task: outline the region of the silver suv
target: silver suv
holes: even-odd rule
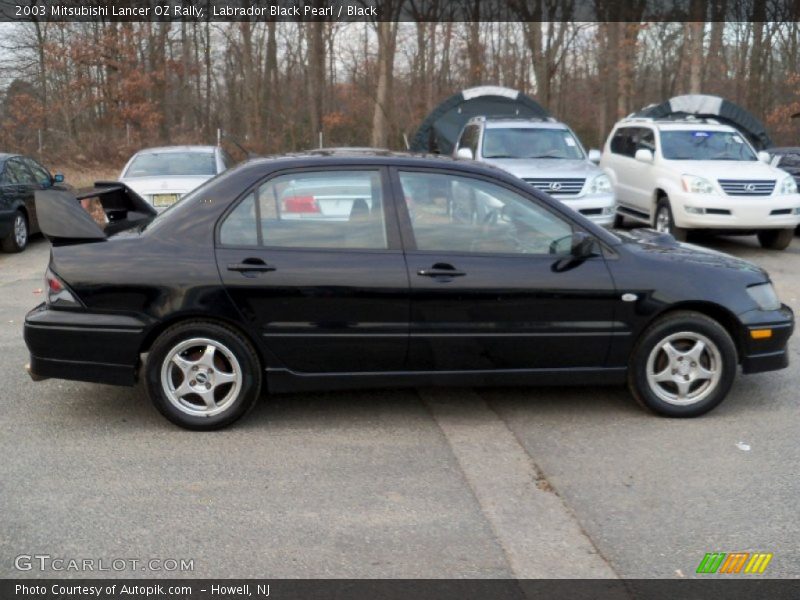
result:
[[[596,223],[608,227],[614,223],[615,197],[609,177],[594,163],[600,159],[600,151],[592,150],[587,155],[580,142],[568,126],[551,118],[545,119],[490,117],[471,118],[462,130],[454,151],[456,157],[482,161],[501,168],[531,184],[539,190],[552,196]]]

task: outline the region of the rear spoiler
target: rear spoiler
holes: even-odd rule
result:
[[[96,182],[94,188],[76,191],[52,188],[35,192],[36,212],[40,230],[54,245],[87,242],[102,241],[112,234],[144,224],[157,215],[157,211],[136,193],[124,184],[116,182]],[[93,218],[88,211],[83,208],[81,200],[98,198],[107,222],[102,224]]]

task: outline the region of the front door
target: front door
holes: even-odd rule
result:
[[[387,173],[383,168],[304,170],[274,175],[246,196],[225,218],[218,231],[216,256],[223,281],[236,306],[284,367],[299,373],[338,373],[402,370],[406,356],[408,329],[408,281],[394,210],[387,210]]]
[[[528,369],[595,368],[604,366],[613,327],[614,284],[601,255],[577,262],[571,261],[568,254],[574,226],[572,222],[530,197],[488,181],[440,171],[399,170],[395,184],[402,190],[407,210],[401,209],[411,291],[410,368],[427,371],[486,371]]]

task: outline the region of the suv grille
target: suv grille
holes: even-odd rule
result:
[[[585,178],[559,178],[555,179],[545,178],[524,178],[524,180],[532,185],[540,191],[547,193],[554,196],[559,196],[578,195],[582,190],[585,182]]]
[[[771,194],[775,186],[775,180],[741,180],[719,179],[719,183],[725,193],[734,196],[766,196]]]

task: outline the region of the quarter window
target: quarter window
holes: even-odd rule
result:
[[[514,254],[561,254],[569,249],[573,231],[571,223],[531,200],[500,186],[476,179],[434,173],[400,172],[400,178],[418,251],[429,251]]]
[[[220,242],[225,245],[240,246],[261,245],[269,247],[348,249],[387,249],[387,244],[381,176],[379,171],[325,171],[321,172],[305,172],[279,176],[269,180],[246,198],[227,217],[220,230]]]

